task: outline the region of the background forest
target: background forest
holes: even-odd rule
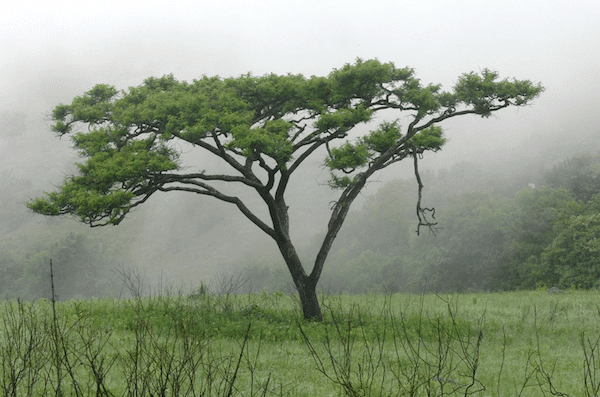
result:
[[[435,208],[439,229],[436,233],[415,234],[414,203],[412,181],[391,181],[367,200],[362,209],[354,214],[332,257],[329,278],[331,285],[341,290],[360,292],[374,288],[390,291],[432,291],[439,292],[462,291],[497,291],[548,287],[588,289],[598,287],[600,280],[600,261],[598,257],[600,230],[600,156],[582,155],[567,160],[537,176],[503,177],[495,176],[466,163],[424,178],[429,189],[425,194]]]
[[[352,213],[333,248],[321,285],[325,292],[423,292],[505,291],[549,287],[586,289],[597,288],[600,284],[600,155],[581,155],[570,158],[548,170],[540,170],[529,175],[507,176],[466,163],[436,173],[430,172],[423,176],[425,202],[436,209],[437,230],[431,232],[423,231],[417,236],[415,211],[416,189],[414,180],[394,180],[387,183],[365,201],[361,209]],[[256,269],[247,269],[246,276],[257,281],[276,277],[277,272]]]

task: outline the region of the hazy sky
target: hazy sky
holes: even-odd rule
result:
[[[469,119],[447,124],[450,141],[445,150],[448,156],[466,148],[466,156],[481,154],[490,148],[496,155],[500,146],[509,151],[535,146],[548,135],[560,140],[568,136],[570,145],[584,144],[591,129],[598,131],[595,118],[600,102],[600,2],[596,0],[551,1],[503,0],[377,1],[328,0],[308,1],[207,0],[185,1],[15,1],[5,6],[0,16],[0,110],[24,110],[39,118],[50,112],[53,106],[87,90],[97,83],[107,83],[123,88],[141,83],[144,78],[172,73],[179,79],[189,80],[204,75],[236,76],[248,72],[259,75],[271,72],[323,75],[359,57],[391,61],[397,65],[414,67],[424,83],[441,83],[449,89],[461,73],[489,68],[500,72],[502,76],[541,81],[548,89],[531,108],[505,111],[488,120]]]

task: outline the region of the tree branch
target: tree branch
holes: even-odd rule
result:
[[[239,182],[251,187],[255,188],[261,188],[264,186],[261,183],[254,181],[242,176],[237,176],[222,174],[208,174],[202,173],[180,174],[169,173],[161,175],[163,183],[178,182],[185,183],[194,179],[198,179],[206,181]]]
[[[198,186],[199,188],[180,186],[159,187],[158,190],[165,192],[172,191],[182,191],[211,196],[225,202],[235,204],[242,213],[253,223],[271,237],[275,239],[276,238],[276,234],[273,228],[268,225],[264,222],[249,209],[239,197],[225,195],[213,187],[198,181],[180,181],[181,183]]]

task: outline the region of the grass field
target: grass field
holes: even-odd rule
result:
[[[0,324],[1,387],[3,395],[164,396],[438,396],[446,395],[503,396],[543,396],[548,395],[595,396],[600,393],[600,292],[569,291],[559,294],[536,291],[506,293],[443,295],[352,295],[323,296],[324,323],[304,323],[295,297],[281,294],[170,296],[124,300],[111,299],[61,302],[41,301],[30,303],[7,301],[0,306],[2,317]]]

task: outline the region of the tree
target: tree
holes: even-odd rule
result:
[[[444,208],[443,215],[439,220],[444,226],[436,243],[438,258],[433,264],[431,271],[436,276],[431,278],[432,288],[436,291],[492,290],[496,291],[502,287],[503,280],[499,275],[506,260],[506,247],[510,227],[512,207],[510,200],[498,194],[485,192],[474,192],[456,197],[449,206]]]
[[[593,156],[585,153],[584,155],[572,157],[553,167],[553,169],[545,174],[544,181],[547,185],[554,188],[558,188],[562,187],[568,189],[574,196],[578,200],[586,202],[590,200],[594,195],[600,193],[600,155]]]
[[[546,272],[555,276],[551,284],[561,288],[573,287],[587,289],[596,288],[600,285],[600,261],[598,257],[600,250],[600,213],[572,217],[568,222],[567,228],[563,230],[545,250],[542,256],[542,267]]]
[[[573,206],[576,211],[571,211],[569,215],[562,217],[559,229],[551,243],[546,246],[540,257],[540,272],[547,276],[542,280],[546,285],[564,288],[576,287],[585,289],[596,288],[600,285],[600,260],[598,256],[600,249],[600,195],[595,195],[589,199],[585,205]]]
[[[581,204],[577,202],[569,191],[563,188],[557,189],[544,187],[536,189],[525,188],[515,196],[516,211],[512,223],[512,231],[509,246],[509,257],[506,268],[512,274],[512,278],[519,288],[534,288],[540,285],[552,285],[556,283],[558,275],[554,272],[544,268],[541,260],[541,256],[545,248],[549,246],[555,238],[564,228],[570,217],[579,214],[581,210]]]
[[[248,74],[235,78],[203,77],[190,83],[177,81],[172,75],[146,79],[142,85],[121,92],[109,85],[98,85],[68,105],[59,105],[53,110],[54,130],[60,137],[71,133],[75,147],[86,161],[78,165],[79,174],[68,177],[58,191],[28,203],[30,210],[47,215],[73,214],[91,226],[116,225],[132,210],[157,192],[182,191],[204,195],[233,204],[253,223],[276,242],[299,294],[305,319],[322,319],[316,289],[327,255],[352,203],[374,173],[406,158],[413,159],[420,192],[421,185],[417,164],[424,152],[440,150],[445,141],[438,123],[449,118],[471,114],[487,117],[502,108],[527,105],[543,91],[543,86],[524,80],[498,80],[498,73],[489,70],[461,75],[451,92],[442,91],[440,85],[422,85],[411,68],[397,68],[391,63],[358,60],[353,64],[348,64],[324,77],[273,74],[257,77]],[[294,174],[307,159],[318,154],[320,149],[325,149],[325,164],[331,171],[330,186],[342,192],[333,206],[327,229],[311,270],[304,269],[290,236],[290,226],[285,194]],[[220,159],[230,172],[191,171],[181,163],[180,150],[187,143],[202,153]],[[353,140],[349,136],[357,125],[369,122],[379,112],[385,110],[404,112],[406,126],[401,128],[400,119],[384,122],[371,131]],[[267,215],[251,210],[240,196],[228,193],[228,185],[240,185],[255,192],[265,205]],[[420,193],[416,211],[420,226],[432,226],[427,208],[421,208]],[[76,132],[76,126],[87,125],[85,130]]]

